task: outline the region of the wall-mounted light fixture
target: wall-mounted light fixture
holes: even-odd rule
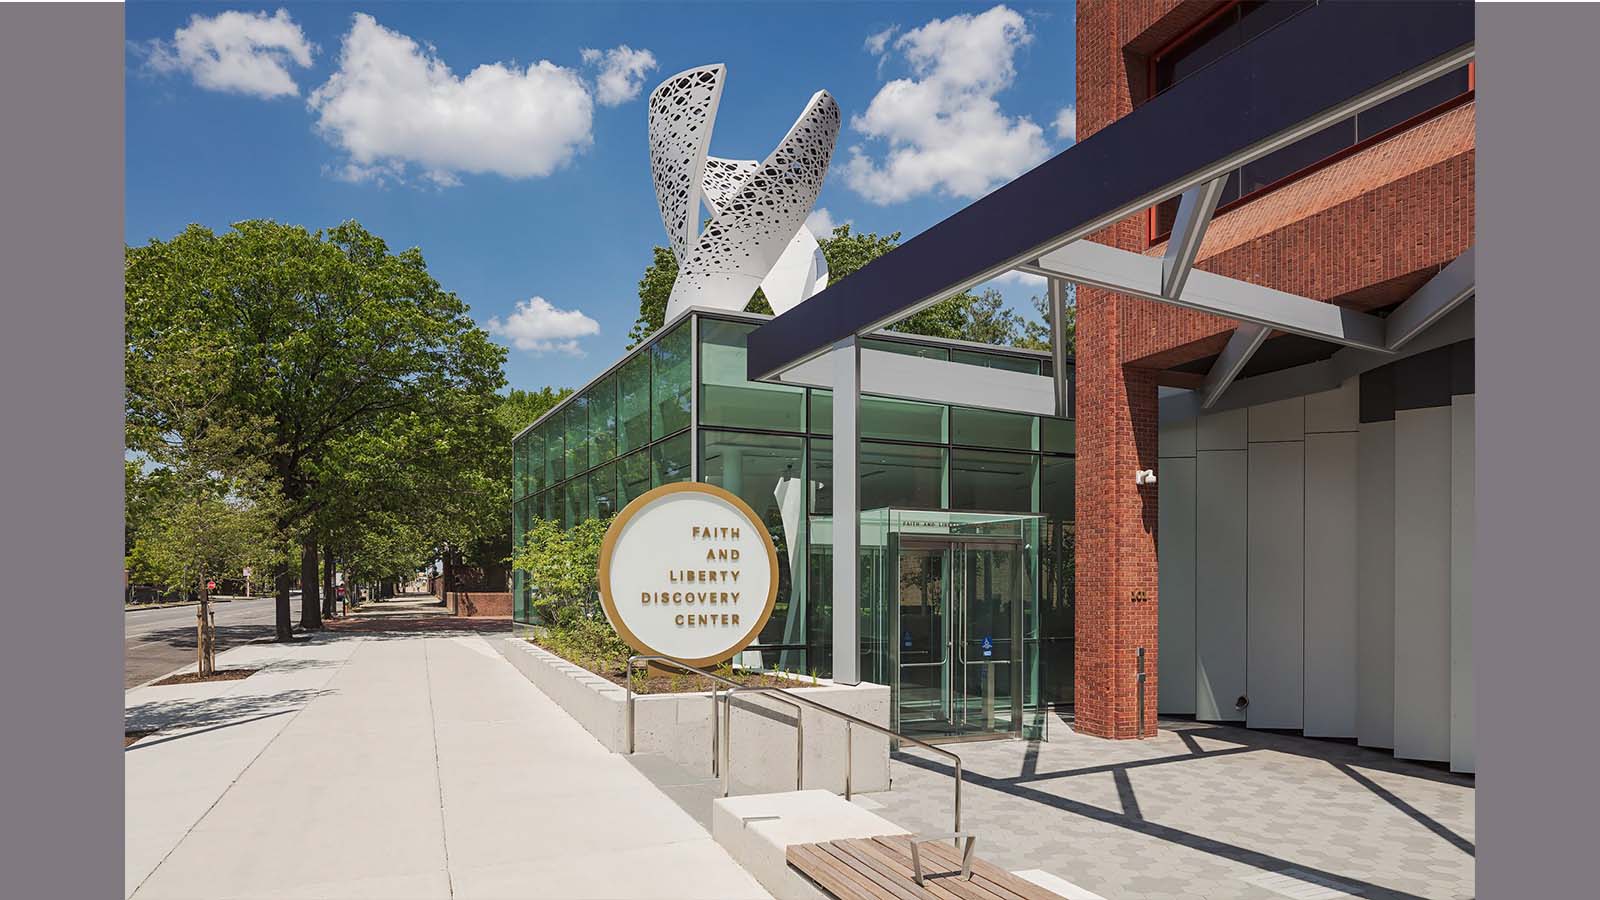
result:
[[[1136,470],[1136,485],[1142,485],[1154,484],[1158,481],[1155,472],[1150,469],[1144,470]]]

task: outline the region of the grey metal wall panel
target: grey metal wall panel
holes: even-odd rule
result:
[[[1296,729],[1303,725],[1304,627],[1304,445],[1297,441],[1252,443],[1248,449],[1247,644],[1248,725],[1252,727]],[[1293,418],[1297,430],[1303,419]]]
[[[1352,431],[1307,434],[1305,441],[1305,644],[1304,731],[1308,736],[1355,737],[1357,733],[1357,638],[1358,564],[1357,554],[1358,434]],[[1352,401],[1348,409],[1353,423],[1355,406]]]
[[[1196,449],[1196,421],[1192,419],[1161,423],[1159,431],[1159,457],[1164,459],[1171,457],[1193,457]],[[1164,477],[1164,469],[1160,474]]]
[[[1303,438],[1305,421],[1305,397],[1292,397],[1285,399],[1248,408],[1248,438],[1249,442],[1284,441],[1297,441]]]
[[[1450,756],[1451,629],[1450,624],[1452,413],[1450,406],[1397,409],[1395,421],[1395,617],[1394,621],[1395,663],[1394,749],[1396,757],[1444,761]]]
[[[1357,542],[1358,574],[1358,670],[1357,739],[1361,746],[1392,748],[1394,719],[1395,527],[1395,435],[1393,418],[1360,423],[1358,435],[1358,525]]]
[[[1248,412],[1245,408],[1223,412],[1201,415],[1197,421],[1197,429],[1196,444],[1197,450],[1243,450],[1247,448],[1248,434],[1247,430]]]
[[[1346,379],[1337,389],[1306,395],[1305,400],[1305,433],[1352,432],[1357,429],[1359,417],[1359,377]]]
[[[1473,670],[1473,551],[1475,536],[1475,395],[1453,396],[1452,417],[1451,589],[1451,690],[1450,765],[1453,772],[1475,772],[1475,726]]]
[[[1196,710],[1196,459],[1188,456],[1160,458],[1159,483],[1160,493],[1158,535],[1159,559],[1159,601],[1158,618],[1159,636],[1158,711],[1164,714],[1193,714]]]
[[[1239,720],[1244,716],[1235,709],[1235,700],[1246,693],[1246,585],[1248,450],[1197,451],[1196,460],[1196,714],[1202,720]]]

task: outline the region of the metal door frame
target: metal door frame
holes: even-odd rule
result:
[[[1006,549],[1019,553],[1025,542],[1022,536],[986,535],[941,535],[916,534],[899,536],[895,549],[892,641],[894,648],[893,723],[897,731],[905,730],[900,718],[902,661],[900,657],[901,607],[900,556],[906,550],[944,550],[950,562],[945,573],[950,585],[943,598],[946,629],[944,661],[939,664],[943,669],[944,713],[951,730],[956,731],[954,710],[957,665],[964,666],[957,647],[958,635],[964,633],[968,600],[965,579],[967,549]],[[1026,654],[1024,621],[1027,610],[1013,610],[1012,625],[1011,691],[1012,729],[922,737],[933,743],[1020,737],[1023,731],[1023,710],[1022,671]],[[1025,603],[1025,598],[1016,597],[1013,603]],[[965,689],[965,673],[962,669],[962,688]]]

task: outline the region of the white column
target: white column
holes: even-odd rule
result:
[[[1475,395],[1454,396],[1452,412],[1451,595],[1451,691],[1450,760],[1452,772],[1475,772],[1475,729],[1473,672],[1472,593],[1473,547],[1475,535]]]
[[[860,380],[860,352],[858,339],[852,337],[836,343],[832,352],[834,371],[832,404],[833,448],[833,563],[832,592],[833,680],[842,684],[858,684],[861,680],[858,630],[859,620],[859,564],[858,415]]]

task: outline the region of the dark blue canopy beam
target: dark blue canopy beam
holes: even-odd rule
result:
[[[824,351],[838,341],[892,324],[939,300],[990,279],[1257,158],[1469,61],[1475,44],[1472,3],[1452,2],[1323,2],[1211,64],[1104,129],[946,219],[837,284],[759,328],[749,336],[748,372],[751,379],[766,379]]]

